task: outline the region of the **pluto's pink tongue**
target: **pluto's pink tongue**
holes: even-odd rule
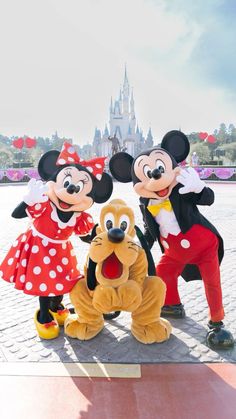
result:
[[[116,253],[112,253],[109,257],[105,259],[102,265],[102,274],[105,278],[110,279],[115,279],[119,278],[122,274],[123,268],[121,263],[115,254]]]
[[[161,197],[165,196],[168,192],[168,188],[166,188],[157,192],[156,193],[157,195]]]

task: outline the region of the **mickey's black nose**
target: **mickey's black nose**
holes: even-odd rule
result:
[[[125,236],[124,231],[118,228],[112,228],[108,230],[108,239],[113,243],[117,243],[122,242]]]
[[[162,175],[161,174],[160,170],[156,168],[154,169],[153,169],[151,173],[151,177],[155,179],[155,180],[160,179]]]

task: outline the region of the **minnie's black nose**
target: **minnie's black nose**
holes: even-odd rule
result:
[[[68,189],[66,189],[69,194],[74,194],[72,193],[76,192],[76,186],[74,184],[70,184],[67,188]]]
[[[124,241],[123,240],[125,236],[124,231],[118,228],[112,228],[108,230],[108,237],[109,241],[110,241],[114,243],[118,243],[122,241]]]
[[[155,180],[160,179],[162,175],[161,174],[160,170],[156,168],[154,169],[153,169],[151,173],[151,177],[155,179]]]

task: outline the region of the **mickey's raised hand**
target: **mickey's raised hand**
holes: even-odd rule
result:
[[[179,175],[176,178],[177,182],[181,183],[184,186],[179,189],[179,193],[182,194],[190,193],[191,192],[196,193],[200,193],[203,189],[205,186],[205,182],[200,179],[198,174],[194,168],[190,167],[189,168],[181,170]]]

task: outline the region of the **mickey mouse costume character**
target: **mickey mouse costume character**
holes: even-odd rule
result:
[[[65,141],[61,152],[54,150],[45,153],[41,158],[38,165],[38,170],[41,177],[46,183],[31,179],[28,185],[28,190],[21,203],[12,213],[13,218],[22,218],[28,216],[31,220],[31,224],[27,231],[19,236],[10,249],[0,266],[1,275],[4,280],[15,283],[15,288],[21,290],[25,293],[39,297],[40,309],[36,311],[34,319],[37,331],[40,337],[46,339],[56,338],[59,334],[59,325],[63,325],[69,312],[61,302],[65,293],[69,293],[78,280],[82,277],[77,266],[77,260],[70,239],[72,233],[78,234],[84,242],[89,238],[89,234],[94,225],[92,217],[84,211],[91,207],[94,202],[101,203],[105,202],[110,198],[113,188],[112,179],[108,174],[103,173],[105,157],[96,158],[88,161],[83,161],[77,154],[73,146]]]
[[[161,145],[142,152],[135,159],[127,153],[118,153],[110,159],[110,170],[115,179],[121,182],[133,182],[135,192],[140,196],[140,207],[145,221],[145,236],[151,248],[156,239],[159,243],[163,254],[156,268],[156,274],[161,277],[166,284],[167,290],[165,304],[162,310],[162,316],[184,317],[185,313],[178,292],[178,276],[180,275],[187,281],[195,279],[203,279],[210,315],[210,319],[208,325],[210,330],[207,334],[207,342],[210,347],[225,348],[234,346],[234,340],[232,334],[224,328],[223,320],[224,316],[219,266],[224,254],[222,238],[214,226],[199,212],[197,205],[211,205],[214,201],[214,193],[199,177],[196,171],[191,167],[184,169],[178,165],[187,158],[190,148],[188,139],[182,132],[174,130],[167,133],[162,140]]]

